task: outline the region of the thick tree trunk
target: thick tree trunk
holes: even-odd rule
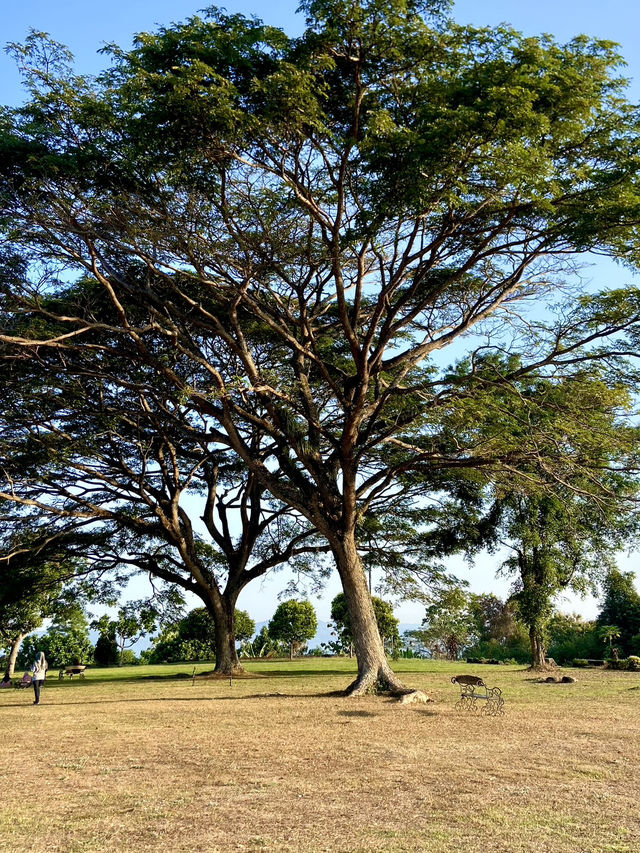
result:
[[[12,642],[11,649],[7,663],[6,674],[9,678],[12,678],[14,674],[17,657],[22,643],[27,634],[19,634]]]
[[[535,626],[531,626],[529,631],[532,657],[532,661],[531,670],[545,670],[549,668],[546,659],[546,650],[542,632]]]
[[[211,602],[210,611],[213,617],[215,626],[215,648],[216,656],[215,673],[227,676],[243,673],[245,671],[241,664],[237,653],[235,633],[235,608],[237,596],[224,595],[216,597],[216,600]]]
[[[351,621],[353,641],[358,667],[358,677],[347,689],[347,695],[359,695],[378,692],[401,694],[409,692],[393,672],[388,662],[379,632],[364,570],[358,554],[354,535],[331,543],[347,604]]]

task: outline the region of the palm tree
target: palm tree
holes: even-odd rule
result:
[[[613,658],[613,652],[612,643],[614,639],[618,639],[621,635],[620,629],[614,625],[605,625],[600,628],[598,634],[605,643],[608,642],[609,648],[609,656]]]

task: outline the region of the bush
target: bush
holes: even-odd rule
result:
[[[503,643],[496,640],[491,640],[479,642],[470,647],[466,651],[468,662],[494,660],[514,660],[520,664],[529,663],[531,655],[529,644],[522,638],[517,637],[509,642]]]
[[[640,657],[635,655],[630,655],[628,658],[629,670],[634,671],[640,671]]]
[[[629,663],[628,659],[620,659],[616,660],[612,659],[606,661],[605,668],[613,670],[619,670],[624,671],[629,669]]]
[[[132,649],[125,649],[120,653],[119,658],[119,665],[136,665],[140,662]]]
[[[574,667],[579,668],[585,668],[589,666],[589,661],[586,659],[574,659],[572,663]]]

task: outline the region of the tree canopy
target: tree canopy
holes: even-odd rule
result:
[[[312,604],[308,601],[298,601],[294,599],[290,599],[279,604],[268,626],[269,635],[275,640],[288,643],[290,651],[290,657],[293,658],[294,652],[315,636],[317,629],[317,617]]]

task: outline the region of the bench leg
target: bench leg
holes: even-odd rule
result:
[[[475,714],[478,710],[477,699],[473,694],[463,694],[455,705],[456,710],[469,711]]]

